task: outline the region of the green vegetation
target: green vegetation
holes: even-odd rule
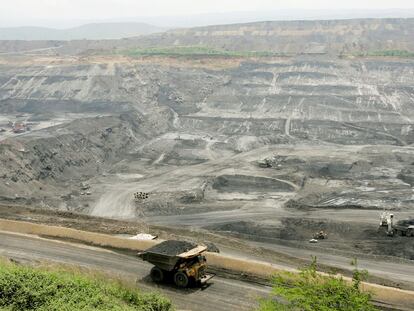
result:
[[[285,56],[284,54],[280,54],[268,51],[234,51],[214,49],[212,48],[200,46],[178,46],[174,47],[166,47],[137,49],[133,49],[121,52],[121,54],[133,57],[152,56],[159,56],[182,57],[198,56],[221,57],[264,57],[281,56]]]
[[[17,265],[0,260],[0,310],[7,311],[17,311],[32,310],[41,311],[102,310],[129,310],[152,311],[167,311],[173,309],[170,301],[156,294],[148,294],[139,292],[136,288],[129,287],[117,280],[109,280],[103,276],[89,273],[83,275],[79,272],[61,268],[57,269],[35,268]]]
[[[380,51],[374,51],[363,53],[358,53],[357,56],[369,56],[388,57],[392,57],[409,58],[413,58],[414,56],[414,52],[409,51],[405,50],[384,50]]]
[[[359,288],[360,283],[367,275],[366,271],[361,271],[356,267],[354,271],[353,283],[349,284],[342,279],[332,276],[325,276],[321,275],[316,272],[316,260],[314,259],[313,263],[298,274],[290,273],[285,273],[275,276],[273,282],[274,286],[273,289],[274,297],[260,301],[260,311],[376,311],[377,309],[370,303],[371,295],[368,293],[363,293]],[[356,266],[356,260],[352,263]]]

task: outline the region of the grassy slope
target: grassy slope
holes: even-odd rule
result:
[[[127,286],[119,281],[95,274],[72,271],[68,268],[36,268],[17,265],[0,260],[0,311],[12,311],[36,310],[40,311],[67,310],[129,310],[168,311],[173,309],[170,301],[157,294],[140,293],[136,288]]]
[[[368,52],[367,55],[370,56],[383,56],[388,57],[386,56],[392,57],[411,58],[413,58],[414,56],[414,52],[412,52],[404,50],[385,50],[383,51],[378,51]]]
[[[167,56],[172,57],[189,56],[230,57],[263,57],[280,56],[284,56],[279,53],[275,53],[270,51],[237,51],[221,50],[207,47],[197,46],[176,46],[172,47],[148,48],[142,48],[132,49],[120,52],[121,54],[133,57],[150,56]]]

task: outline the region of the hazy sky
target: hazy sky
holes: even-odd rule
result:
[[[1,24],[9,23],[14,25],[19,24],[27,24],[34,20],[92,20],[146,16],[181,15],[188,15],[201,13],[226,12],[257,10],[298,9],[376,9],[403,8],[414,8],[414,0],[0,0],[0,18]]]

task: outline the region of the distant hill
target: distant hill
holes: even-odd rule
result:
[[[361,19],[298,21],[274,21],[175,29],[137,36],[132,36],[132,26],[128,35],[109,25],[106,37],[109,39],[109,29],[112,33],[117,32],[117,37],[122,37],[126,39],[98,40],[81,40],[65,41],[61,40],[27,41],[1,41],[0,46],[0,53],[32,52],[39,53],[56,53],[62,55],[75,55],[108,52],[124,53],[128,55],[137,55],[158,54],[162,55],[187,54],[218,53],[222,55],[249,55],[253,52],[263,55],[267,54],[271,55],[316,54],[351,55],[375,55],[412,57],[414,50],[414,18],[391,18],[389,19]],[[101,36],[105,31],[105,27],[100,26]],[[86,31],[77,30],[85,36]]]
[[[155,48],[177,46],[205,47],[231,51],[260,51],[292,54],[303,53],[354,53],[389,50],[401,50],[414,51],[414,18],[391,18],[389,19],[355,19],[333,20],[274,21],[200,27],[175,29],[158,34],[153,34],[146,36],[124,40],[123,45],[134,46],[138,48]]]
[[[319,9],[277,9],[273,10],[262,10],[225,12],[217,13],[209,13],[179,16],[164,16],[158,17],[154,16],[144,17],[137,17],[133,20],[127,21],[137,21],[168,28],[188,28],[204,26],[232,24],[239,24],[264,21],[281,21],[304,20],[328,20],[351,19],[386,18],[414,18],[414,9],[363,9],[359,10],[351,9],[332,10],[327,9],[323,10]],[[125,22],[122,20],[115,20],[118,22]]]
[[[111,39],[119,39],[123,38],[150,34],[164,31],[165,29],[147,24],[143,23],[96,23],[92,24],[88,24],[77,27],[66,29],[58,29],[39,27],[26,27],[0,28],[0,40],[79,40],[86,39],[90,40]]]

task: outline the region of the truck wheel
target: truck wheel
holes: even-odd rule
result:
[[[163,272],[160,268],[156,267],[153,267],[151,270],[150,274],[151,278],[154,282],[159,282],[163,281],[164,277],[164,273]]]
[[[180,287],[184,288],[188,286],[189,282],[189,280],[188,276],[184,273],[179,271],[180,272],[176,272],[174,276],[174,281],[177,286]]]
[[[410,237],[414,236],[414,231],[412,229],[408,229],[406,233],[407,238],[408,237]]]

